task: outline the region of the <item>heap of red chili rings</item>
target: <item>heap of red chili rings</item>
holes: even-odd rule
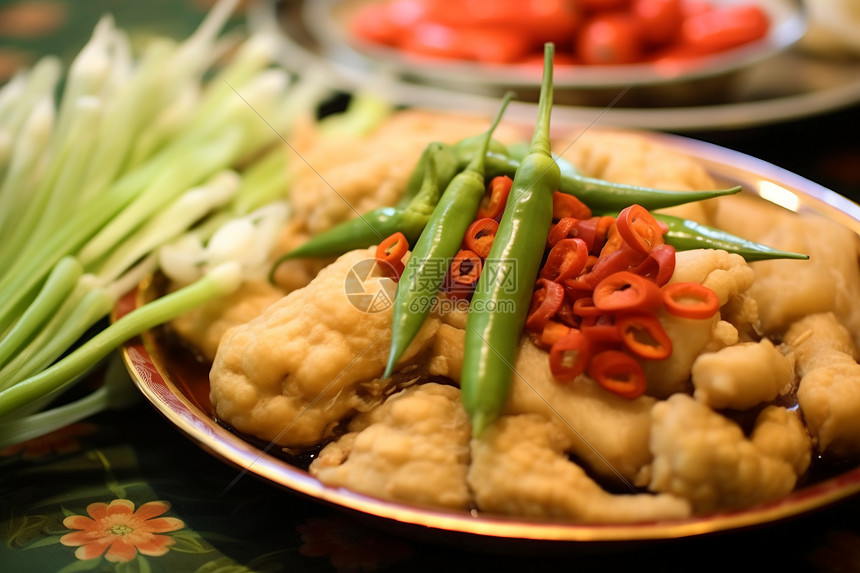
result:
[[[605,388],[624,398],[636,398],[646,391],[646,377],[638,360],[662,360],[672,355],[672,344],[656,315],[659,310],[687,319],[708,319],[719,311],[718,297],[711,289],[694,282],[667,283],[675,271],[675,248],[664,242],[665,226],[640,205],[630,205],[616,216],[593,216],[591,210],[574,196],[557,192],[553,196],[553,222],[547,241],[545,259],[538,277],[525,327],[536,344],[549,352],[549,367],[557,381],[569,382],[584,372]],[[449,297],[468,297],[477,283],[491,246],[512,185],[510,177],[498,176],[489,182],[485,199],[449,268],[446,290]],[[402,270],[398,263],[408,247],[404,238],[394,235],[379,246],[376,257]]]

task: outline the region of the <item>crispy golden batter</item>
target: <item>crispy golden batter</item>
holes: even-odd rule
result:
[[[730,409],[744,410],[765,402],[770,402],[781,396],[787,395],[794,388],[794,354],[785,355],[766,338],[758,342],[745,342],[724,348],[718,351],[700,355],[693,364],[691,374],[694,387],[694,398],[715,409]]]
[[[468,479],[479,508],[487,512],[535,517],[571,519],[587,523],[615,523],[685,518],[690,514],[689,503],[670,494],[610,494],[588,476],[582,468],[570,461],[566,452],[571,448],[570,437],[560,430],[559,426],[538,415],[523,414],[503,417],[489,429],[482,439],[472,441],[472,462],[469,468]]]
[[[830,458],[857,458],[860,454],[860,366],[856,361],[858,353],[848,330],[840,324],[832,313],[824,313],[803,318],[791,326],[785,336],[785,342],[794,348],[797,361],[797,372],[800,377],[797,397],[807,425],[820,451]]]
[[[324,448],[311,465],[310,472],[327,485],[344,487],[360,492],[398,501],[467,510],[471,503],[471,494],[466,483],[466,473],[469,461],[469,423],[461,403],[459,389],[433,382],[410,387],[389,398],[382,406],[359,415],[349,423],[349,432]]]
[[[391,380],[380,380],[387,360],[390,341],[391,305],[374,310],[356,305],[367,301],[347,297],[345,288],[347,277],[360,277],[361,283],[354,283],[370,296],[391,296],[394,282],[377,274],[351,273],[373,258],[374,248],[349,252],[326,268],[307,287],[294,291],[266,309],[264,313],[247,323],[233,327],[223,336],[210,373],[211,397],[217,416],[238,430],[289,447],[311,446],[330,436],[334,428],[347,416],[379,404]],[[409,362],[431,340],[439,322],[431,318],[426,323],[402,359]]]
[[[738,425],[685,394],[678,393],[657,404],[652,411],[651,448],[654,454],[652,477],[649,489],[656,492],[672,493],[690,501],[696,513],[705,513],[722,509],[745,507],[781,497],[793,490],[798,478],[807,468],[811,457],[811,439],[796,413],[774,406],[767,407],[759,416],[751,439],[747,439]]]

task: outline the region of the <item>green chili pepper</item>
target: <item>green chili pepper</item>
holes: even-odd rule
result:
[[[461,169],[461,158],[453,146],[439,142],[432,142],[426,146],[412,171],[408,180],[401,199],[397,206],[401,208],[408,208],[413,199],[420,191],[425,183],[426,166],[431,157],[435,164],[435,175],[439,189],[445,189],[450,182]]]
[[[428,145],[423,152],[411,174],[398,206],[406,206],[418,191],[423,183],[425,165],[429,154],[435,155],[437,178],[442,189],[446,188],[457,173],[466,168],[479,149],[484,149],[483,142],[485,138],[483,134],[467,137],[453,144],[435,142]],[[486,152],[504,155],[508,152],[503,144],[495,140],[491,140]]]
[[[664,238],[666,243],[672,245],[676,250],[711,249],[720,249],[741,255],[747,262],[772,259],[787,259],[804,260],[809,259],[808,255],[775,249],[765,245],[744,239],[718,229],[700,224],[693,221],[661,213],[652,213],[656,219],[665,223],[669,229]]]
[[[551,155],[549,133],[552,98],[552,64],[554,45],[548,42],[545,46],[543,76],[539,100],[537,121],[529,151],[516,170],[508,202],[472,299],[466,325],[461,384],[461,399],[471,422],[473,436],[480,437],[484,431],[498,416],[506,402],[513,374],[513,365],[529,308],[534,285],[540,266],[552,218],[552,196],[560,181],[560,169]]]
[[[597,213],[620,210],[632,204],[639,204],[649,210],[653,210],[685,204],[738,193],[743,189],[740,185],[729,188],[710,190],[675,191],[609,182],[599,179],[581,175],[564,178],[558,190],[575,196]]]
[[[281,256],[274,264],[270,272],[271,281],[277,268],[285,260],[306,257],[336,256],[357,248],[366,248],[399,231],[410,241],[415,241],[424,229],[439,200],[442,188],[437,177],[436,166],[437,157],[444,157],[443,144],[431,144],[427,149],[431,151],[426,156],[425,166],[422,170],[424,180],[419,192],[415,195],[406,208],[386,207],[375,209],[361,216],[349,220],[313,237],[295,249]]]
[[[442,195],[427,224],[414,246],[408,261],[398,283],[394,301],[391,349],[384,377],[390,376],[394,367],[423,324],[444,281],[451,260],[459,250],[466,231],[473,220],[486,191],[484,170],[486,154],[493,132],[499,123],[511,97],[509,93],[504,96],[501,107],[491,126],[483,137],[483,147],[475,152],[473,158],[465,169],[455,176]]]
[[[741,186],[714,190],[675,191],[610,182],[583,175],[571,164],[562,158],[556,157],[561,173],[558,191],[575,196],[596,213],[616,212],[632,204],[639,204],[649,210],[660,209],[737,193],[741,191]],[[502,175],[513,176],[519,164],[517,160],[501,154],[489,153],[487,163],[488,176]]]
[[[487,162],[486,169],[488,177],[493,177],[499,175],[505,175],[513,177],[521,161],[522,160],[513,155],[506,155],[501,153],[490,151],[487,155]],[[582,176],[578,169],[568,161],[562,157],[555,154],[552,155],[559,167],[561,176],[561,186],[565,186],[565,181]],[[606,183],[609,185],[615,185],[611,183]],[[570,182],[566,184],[570,187]]]

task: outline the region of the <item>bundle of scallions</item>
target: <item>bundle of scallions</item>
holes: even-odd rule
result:
[[[310,118],[330,91],[323,77],[304,74],[297,79],[275,65],[279,43],[276,34],[229,35],[222,32],[238,1],[223,0],[216,4],[193,35],[180,42],[158,37],[134,54],[127,34],[106,15],[66,71],[55,57],[45,57],[0,87],[0,448],[38,436],[122,401],[122,393],[110,380],[101,388],[72,401],[65,392],[129,338],[236,289],[247,272],[234,246],[258,251],[271,248],[273,230],[286,216],[287,163],[290,149],[281,140],[301,116]],[[188,262],[193,268],[186,285],[144,305],[112,324],[106,320],[118,299],[159,266],[159,250],[167,244],[190,239],[204,245],[215,237],[232,248],[229,255]]]

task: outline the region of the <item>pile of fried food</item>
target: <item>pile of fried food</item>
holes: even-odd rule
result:
[[[802,483],[814,463],[860,459],[860,304],[860,242],[854,232],[821,216],[796,213],[743,194],[670,208],[665,211],[777,248],[811,255],[809,260],[773,260],[748,263],[740,256],[717,250],[678,251],[673,281],[694,281],[707,286],[719,296],[720,312],[706,321],[659,315],[674,348],[670,358],[645,363],[648,385],[644,396],[629,400],[610,393],[584,375],[562,385],[551,376],[546,353],[523,335],[509,397],[501,417],[479,438],[473,438],[459,395],[465,315],[455,310],[431,314],[389,378],[383,378],[391,337],[391,309],[362,310],[349,300],[344,284],[359,261],[373,258],[374,248],[354,250],[334,259],[294,259],[278,267],[275,283],[248,280],[234,296],[191,313],[171,324],[182,339],[211,361],[211,398],[218,420],[239,433],[272,442],[287,452],[315,451],[309,472],[325,484],[412,505],[588,523],[621,523],[677,519],[746,507],[785,496]],[[293,143],[305,161],[293,162],[292,215],[274,259],[315,235],[370,209],[396,203],[423,148],[431,141],[453,142],[486,130],[486,119],[417,110],[399,111],[370,134],[330,140],[309,130]],[[591,130],[583,134],[562,134],[554,139],[555,149],[585,174],[610,181],[675,190],[714,189],[717,184],[700,164],[639,134]],[[520,129],[502,124],[494,136],[505,143],[522,140]],[[368,292],[384,288],[389,278],[375,274],[358,277]]]

